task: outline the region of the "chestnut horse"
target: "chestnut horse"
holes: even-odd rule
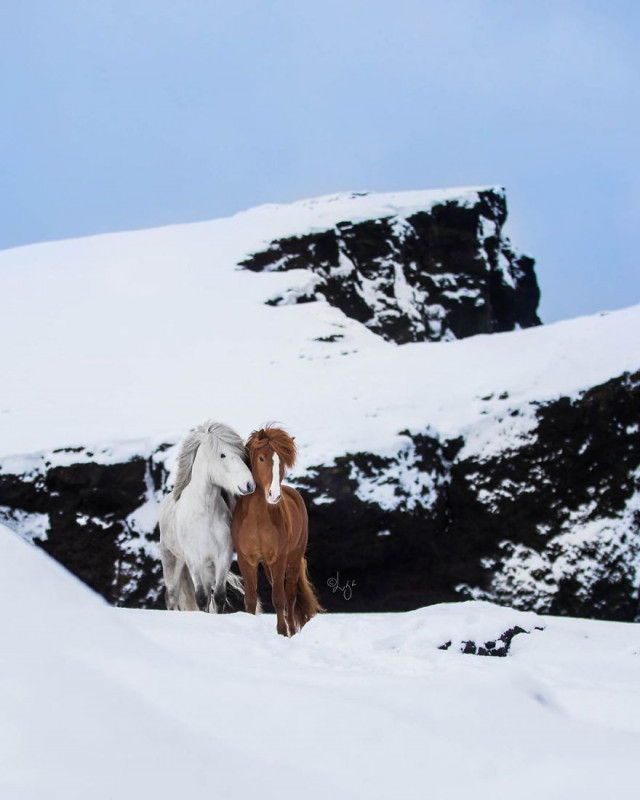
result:
[[[246,611],[255,615],[258,606],[257,585],[257,569],[261,562],[272,587],[272,600],[277,616],[277,630],[280,635],[291,636],[297,632],[317,613],[324,610],[320,606],[308,577],[305,555],[308,538],[308,515],[303,499],[294,488],[280,485],[286,469],[293,467],[296,456],[296,448],[293,438],[280,428],[270,425],[252,433],[247,442],[248,454],[252,475],[257,487],[253,494],[239,498],[232,522],[232,536],[239,566],[244,582]]]

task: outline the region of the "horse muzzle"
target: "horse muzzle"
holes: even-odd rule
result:
[[[250,481],[243,487],[238,489],[238,493],[242,496],[250,495],[255,491],[256,485],[254,481]]]

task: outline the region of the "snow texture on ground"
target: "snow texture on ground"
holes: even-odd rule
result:
[[[640,749],[640,627],[629,624],[548,618],[478,602],[433,607],[403,614],[319,616],[291,641],[276,636],[273,617],[137,611],[110,608],[46,555],[5,528],[0,528],[0,581],[3,645],[0,667],[0,750],[3,754],[0,795],[11,800],[153,798],[204,796],[234,798],[422,797],[539,800],[627,796],[637,781],[637,756]],[[516,635],[507,658],[462,655],[459,643],[493,639],[516,624],[532,633]],[[448,640],[454,643],[447,651],[437,649]]]

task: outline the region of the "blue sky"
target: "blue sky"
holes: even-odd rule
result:
[[[543,296],[541,312],[545,322],[640,303],[640,277],[637,236],[640,208],[640,4],[633,1],[493,0],[394,0],[325,0],[321,3],[287,0],[55,0],[0,1],[0,248],[94,233],[213,218],[265,202],[282,202],[344,190],[395,190],[491,184],[506,185],[511,213],[509,231],[516,246],[536,257]]]

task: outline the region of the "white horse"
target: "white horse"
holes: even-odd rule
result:
[[[191,432],[181,444],[176,481],[172,492],[163,499],[160,508],[160,551],[166,588],[166,604],[168,609],[211,611],[217,613],[223,610],[226,599],[226,585],[242,592],[242,580],[229,571],[232,559],[231,520],[237,495],[251,494],[255,489],[255,483],[246,461],[244,443],[238,434],[226,425],[209,421]]]

